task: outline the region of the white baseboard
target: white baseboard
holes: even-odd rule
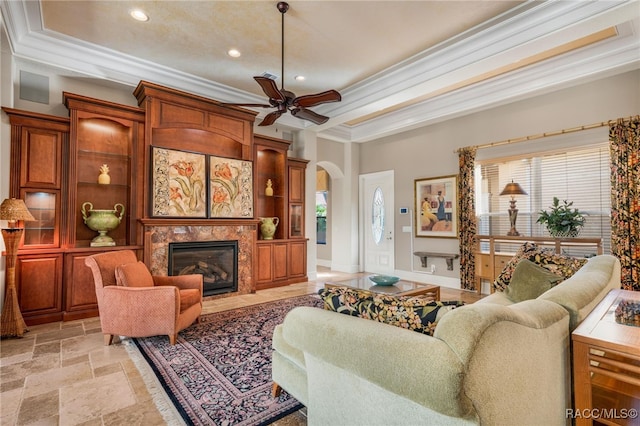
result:
[[[317,259],[316,262],[317,265],[329,268],[331,268],[332,264],[332,262],[331,260]]]

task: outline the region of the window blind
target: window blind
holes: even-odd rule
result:
[[[547,210],[555,197],[575,203],[571,206],[578,209],[587,217],[579,237],[592,238],[602,238],[604,253],[610,252],[611,231],[610,226],[611,197],[610,192],[610,159],[607,141],[586,147],[572,147],[561,151],[533,153],[502,159],[492,159],[479,161],[476,167],[476,210],[478,218],[478,233],[490,235],[506,235],[510,228],[508,213],[510,196],[499,196],[506,184],[512,181],[519,183],[528,194],[516,196],[518,214],[516,229],[524,236],[549,236],[546,226],[536,223],[540,210]]]

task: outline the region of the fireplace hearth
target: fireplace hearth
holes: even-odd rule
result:
[[[208,296],[238,291],[238,241],[213,241],[179,242],[168,243],[168,275],[202,274],[203,278],[203,296]]]

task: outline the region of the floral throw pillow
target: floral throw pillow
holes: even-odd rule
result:
[[[385,294],[381,294],[345,287],[333,287],[318,291],[324,302],[324,308],[336,312],[385,323],[425,334],[432,335],[439,320],[445,313],[464,304],[460,301],[434,301],[430,298],[415,296],[396,296]]]
[[[555,274],[565,279],[570,277],[589,260],[585,258],[577,258],[560,254],[556,254],[554,249],[538,247],[535,243],[527,242],[522,245],[511,260],[507,264],[503,270],[496,279],[493,285],[496,291],[504,291],[508,286],[516,267],[521,260],[525,259],[535,263]]]

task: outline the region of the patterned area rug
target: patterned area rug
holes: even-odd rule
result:
[[[133,339],[187,424],[196,425],[266,425],[301,408],[302,404],[283,391],[278,399],[271,396],[271,370],[272,336],[275,326],[281,323],[288,312],[296,306],[315,306],[321,308],[323,304],[317,295],[307,295],[202,316],[201,322],[180,332],[177,344],[171,347],[166,336]]]

